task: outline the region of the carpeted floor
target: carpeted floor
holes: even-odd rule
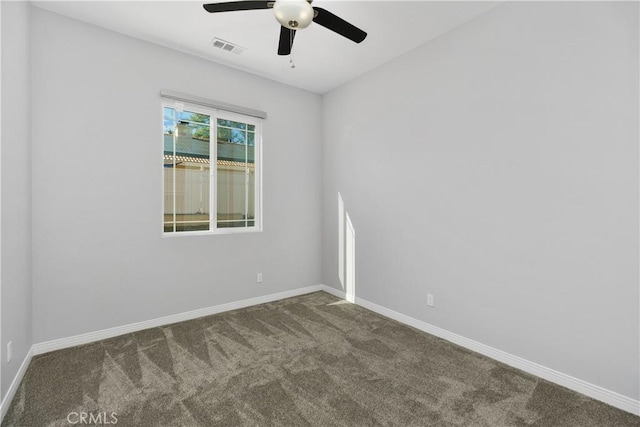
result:
[[[142,426],[368,426],[383,425],[406,426],[607,426],[640,426],[640,418],[550,383],[321,292],[143,331],[34,357],[2,426],[58,426],[81,425],[81,414],[94,425]]]

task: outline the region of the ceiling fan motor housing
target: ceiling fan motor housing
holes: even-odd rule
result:
[[[292,30],[296,30],[306,28],[312,21],[314,17],[314,10],[307,0],[277,0],[274,5],[273,8],[276,18],[281,25]]]

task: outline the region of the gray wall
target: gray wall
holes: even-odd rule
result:
[[[326,95],[321,97],[33,8],[30,34],[28,5],[2,2],[2,395],[31,344],[30,253],[33,249],[33,342],[45,341],[317,283],[337,286],[337,191],[341,191],[356,231],[358,296],[508,352],[638,399],[638,136],[638,4],[519,3],[505,5]],[[245,235],[161,238],[162,192],[159,89],[180,91],[268,111],[264,132],[265,232]],[[6,341],[14,342],[14,361],[4,364]],[[33,237],[30,230],[30,176],[33,184]],[[33,101],[30,113],[29,62],[30,41]],[[435,309],[426,308],[426,293],[435,293]],[[265,284],[254,283],[257,271],[264,272]],[[33,145],[31,174],[30,137]]]
[[[32,319],[31,282],[31,166],[30,162],[31,144],[30,71],[29,45],[30,41],[29,24],[31,7],[28,2],[2,2],[1,45],[2,55],[2,104],[1,167],[1,205],[2,209],[1,268],[1,348],[2,377],[1,392],[3,398],[31,346]],[[10,363],[6,363],[6,343],[12,341],[13,357]]]
[[[324,216],[323,283],[339,288],[337,261],[337,191],[341,192],[356,232],[356,296],[635,399],[640,397],[638,378],[639,343],[638,186],[638,3],[530,2],[503,5],[437,39],[327,94],[324,98]],[[435,308],[426,307],[427,292],[435,295]]]
[[[32,12],[33,122],[33,254],[34,342],[41,342],[258,296],[321,283],[321,122],[321,97],[316,95],[34,8]],[[269,115],[263,126],[264,152],[264,231],[260,233],[162,238],[162,129],[159,91],[163,88],[266,111]],[[256,284],[256,272],[263,272],[264,284]]]

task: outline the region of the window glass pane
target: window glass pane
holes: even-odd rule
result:
[[[230,142],[231,138],[231,130],[227,128],[219,127],[218,127],[217,131],[217,135],[218,143],[223,142]]]
[[[217,162],[217,228],[224,228],[255,226],[255,183],[254,150],[255,137],[253,133],[247,131],[248,124],[222,119],[218,119]]]
[[[174,212],[173,169],[175,164],[175,160],[173,150],[174,141],[175,119],[174,114],[175,112],[173,108],[165,107],[163,110],[163,127],[164,149],[163,167],[164,185],[164,196],[163,200],[164,218],[163,231],[170,232],[174,231]]]
[[[186,231],[209,230],[210,226],[210,157],[209,125],[205,124],[209,120],[207,116],[188,111],[176,112],[169,108],[165,108],[164,157],[164,231]]]
[[[210,117],[207,115],[197,113],[189,111],[176,112],[178,122],[179,121],[184,121],[189,122],[195,124],[205,124],[210,125]]]
[[[243,130],[247,128],[247,125],[244,123],[228,120],[220,119],[218,119],[217,124],[218,122],[218,126],[223,126],[229,128],[239,129]]]
[[[242,130],[235,129],[231,129],[230,142],[234,143],[235,144],[245,144],[246,142],[246,131]]]
[[[241,220],[245,220],[245,165],[227,161],[225,162],[218,162],[217,181],[217,213],[218,227],[225,226],[234,226],[228,221]]]
[[[173,133],[175,124],[174,121],[174,110],[171,108],[166,107],[164,108],[163,117],[163,122],[164,132],[162,132],[166,135],[167,134],[171,135]]]
[[[248,172],[247,176],[248,180],[247,185],[247,212],[246,219],[251,220],[255,219],[255,167],[254,158],[255,146],[247,146],[247,162]],[[253,226],[253,224],[246,224],[249,226]]]
[[[169,232],[173,231],[173,215],[174,211],[173,194],[173,164],[174,160],[172,155],[167,155],[167,152],[165,151],[163,172],[164,176],[164,231]]]
[[[192,226],[188,223],[209,221],[209,185],[210,179],[209,164],[184,161],[174,167],[175,176],[175,210],[176,224],[181,224],[186,228]],[[201,229],[200,224],[197,229]],[[178,231],[188,231],[186,229]]]
[[[210,228],[210,223],[207,219],[207,222],[193,223],[182,223],[178,222],[176,225],[176,231],[180,232],[197,231],[208,231]]]

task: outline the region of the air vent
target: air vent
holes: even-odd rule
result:
[[[220,49],[237,54],[241,53],[246,49],[233,43],[214,37],[211,43],[213,47]]]

